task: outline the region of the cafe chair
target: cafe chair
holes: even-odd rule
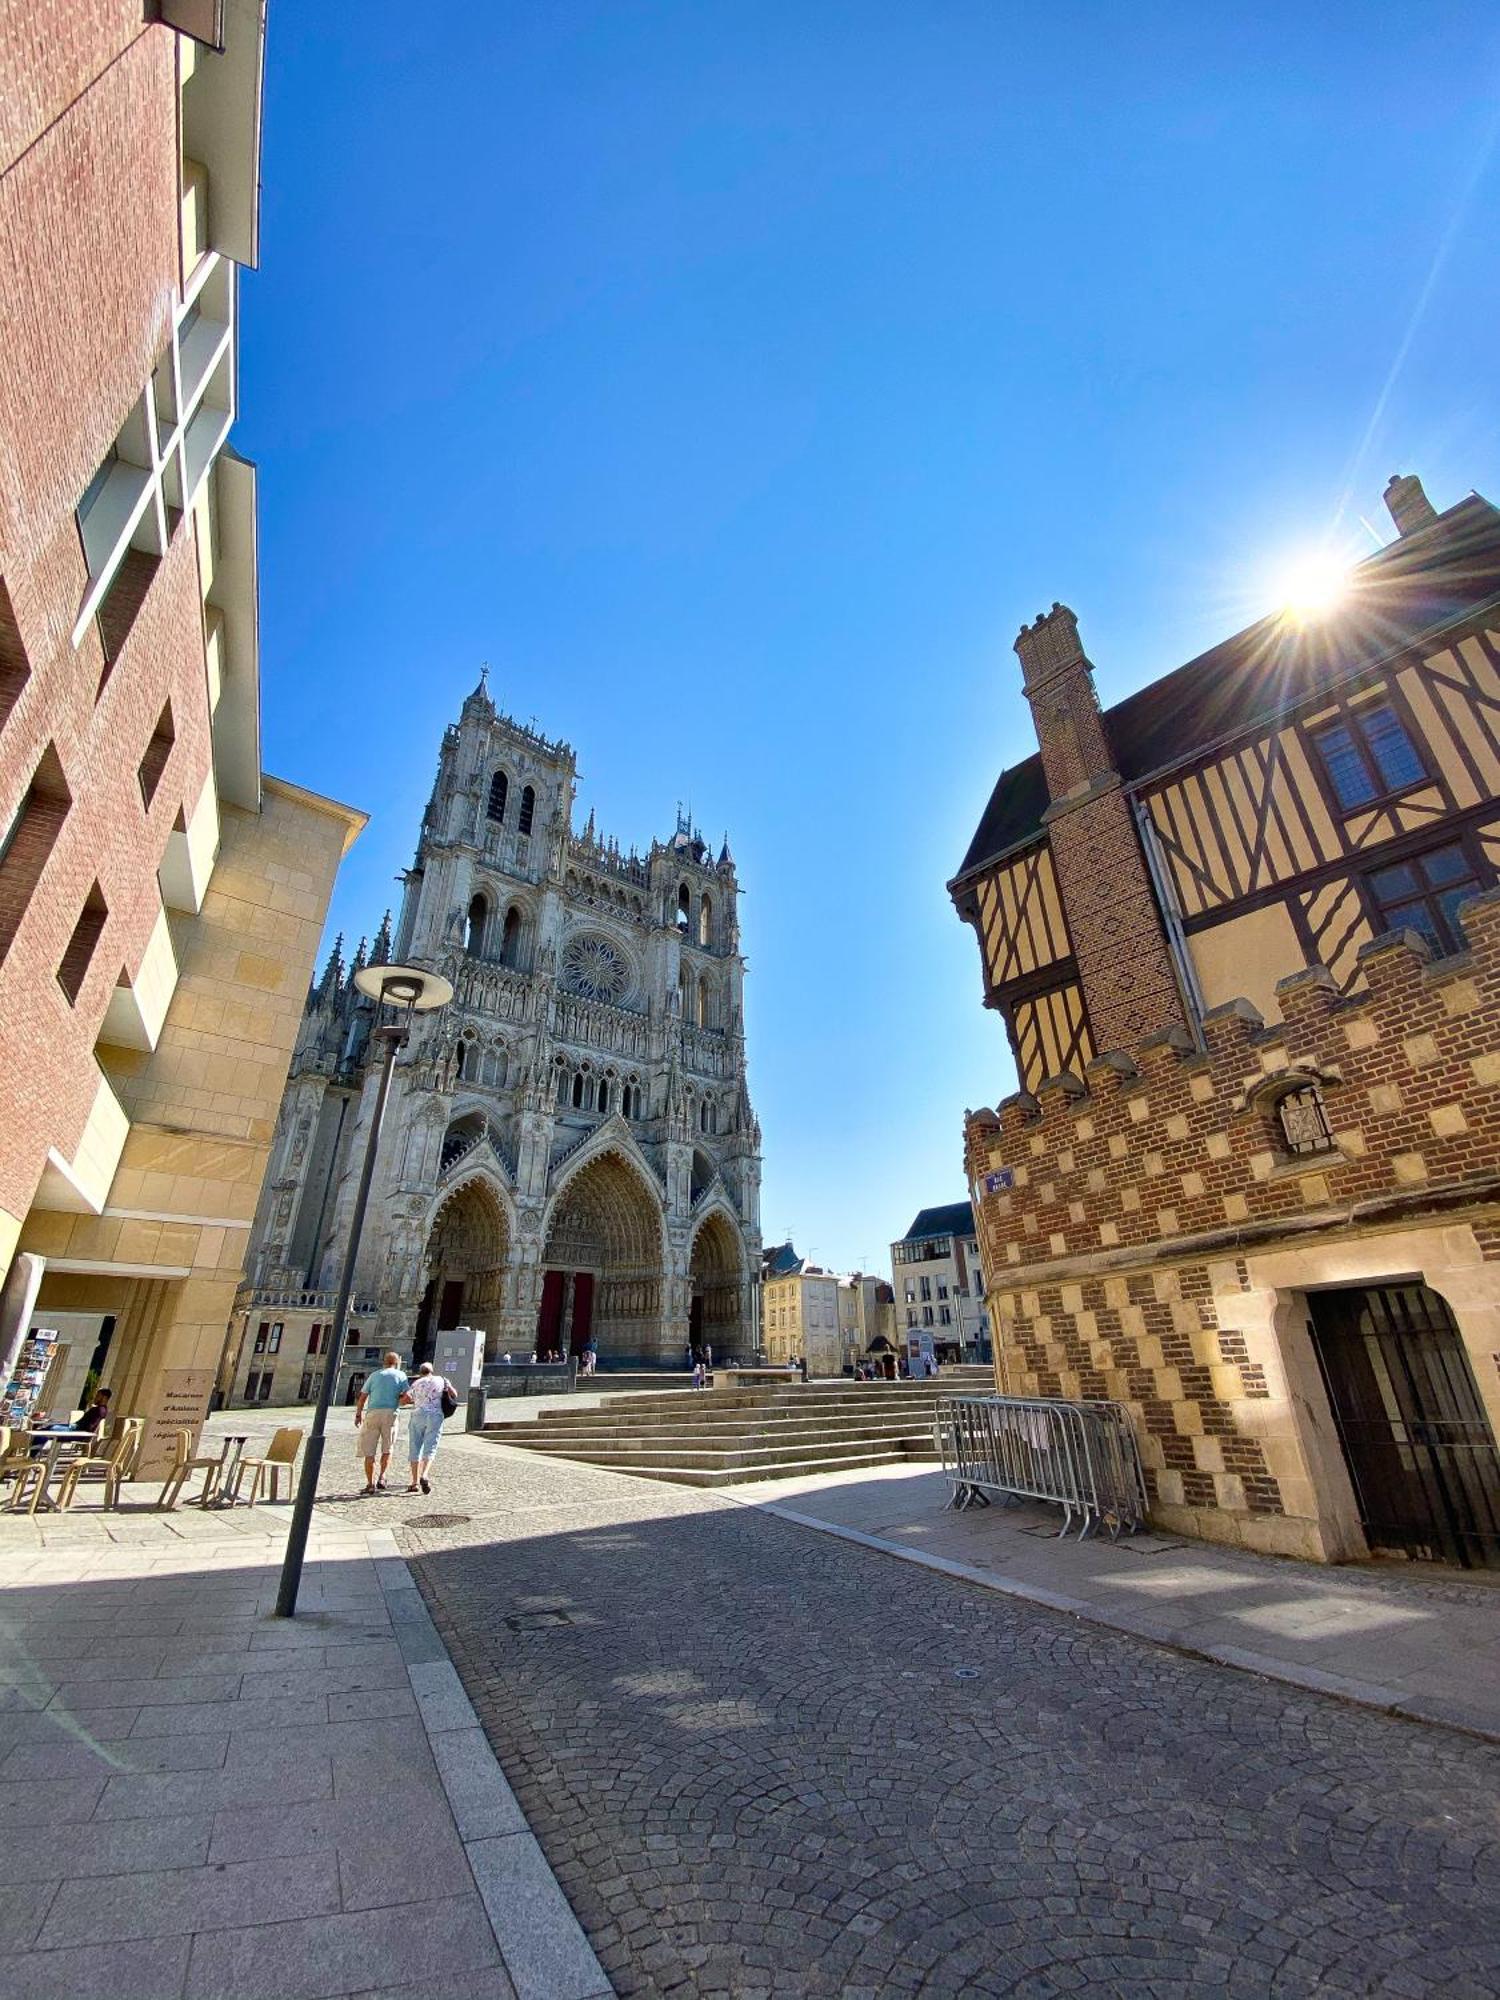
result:
[[[34,1516],[43,1503],[48,1483],[48,1470],[45,1458],[17,1457],[12,1456],[5,1466],[13,1481],[4,1507],[7,1512],[25,1512]]]
[[[158,1510],[169,1511],[175,1508],[190,1476],[201,1469],[206,1475],[204,1487],[197,1497],[201,1502],[211,1499],[222,1461],[218,1455],[194,1456],[192,1449],[192,1432],[184,1427],[174,1430],[174,1459],[164,1482],[157,1506]]]
[[[101,1483],[104,1488],[103,1504],[107,1508],[117,1507],[121,1481],[129,1476],[144,1427],[144,1419],[132,1417],[117,1420],[108,1441],[97,1454],[73,1459],[62,1472],[57,1504],[62,1510],[70,1507],[81,1484]]]
[[[280,1501],[280,1475],[283,1467],[287,1475],[287,1498],[292,1496],[292,1473],[305,1433],[298,1427],[281,1427],[276,1430],[264,1455],[259,1457],[242,1456],[235,1469],[232,1484],[233,1498],[239,1501],[245,1474],[253,1470],[254,1474],[248,1504],[253,1506],[260,1496],[263,1482],[272,1501]]]

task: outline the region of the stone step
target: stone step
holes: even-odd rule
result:
[[[687,1430],[720,1432],[725,1434],[763,1432],[789,1436],[805,1428],[856,1425],[897,1426],[932,1425],[935,1408],[915,1405],[897,1410],[867,1410],[844,1412],[780,1412],[758,1415],[697,1409],[685,1413],[677,1423],[666,1419],[628,1420],[611,1411],[583,1411],[545,1421],[492,1420],[484,1426],[488,1431],[523,1432],[529,1436],[618,1435],[667,1438]]]
[[[771,1469],[794,1463],[816,1466],[845,1458],[853,1452],[894,1462],[935,1456],[931,1440],[918,1435],[907,1438],[870,1441],[837,1438],[803,1442],[792,1450],[748,1444],[731,1449],[685,1442],[666,1454],[647,1444],[594,1446],[552,1455],[624,1471],[648,1464],[679,1466],[685,1469]]]
[[[632,1438],[626,1434],[582,1434],[557,1438],[488,1431],[484,1434],[494,1441],[555,1456],[583,1456],[602,1451],[615,1451],[666,1458],[685,1452],[716,1451],[726,1453],[754,1449],[788,1456],[807,1451],[854,1444],[877,1448],[917,1439],[928,1449],[935,1449],[930,1427],[907,1425],[884,1427],[824,1427],[787,1436],[750,1431],[727,1435],[716,1432],[686,1432],[667,1441],[659,1437]]]
[[[635,1464],[627,1468],[599,1468],[627,1471],[630,1476],[694,1487],[707,1488],[745,1483],[760,1483],[847,1470],[876,1469],[910,1461],[903,1455],[882,1452],[863,1453],[857,1451],[812,1462],[788,1459],[771,1466],[747,1469],[734,1467],[705,1469],[664,1464]]]

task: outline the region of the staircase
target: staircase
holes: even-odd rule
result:
[[[632,1395],[601,1409],[571,1411],[554,1403],[529,1422],[487,1422],[482,1435],[497,1442],[657,1480],[704,1487],[930,1460],[936,1457],[933,1432],[936,1403],[955,1386],[941,1382],[851,1383],[810,1384]]]

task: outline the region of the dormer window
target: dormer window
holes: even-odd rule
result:
[[[1321,1090],[1317,1084],[1308,1082],[1286,1091],[1277,1098],[1273,1110],[1282,1144],[1289,1155],[1296,1156],[1324,1153],[1334,1150],[1334,1141],[1327,1119]]]

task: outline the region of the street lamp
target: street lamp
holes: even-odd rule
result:
[[[295,1500],[276,1603],[276,1616],[294,1617],[324,1448],[327,1416],[343,1356],[356,1261],[396,1054],[407,1044],[413,1015],[442,1007],[454,996],[451,984],[442,977],[410,967],[374,963],[354,973],[359,990],[382,1006],[400,1010],[395,1022],[376,1026],[374,1036],[383,1046],[381,1074],[357,1190],[318,1399]]]

